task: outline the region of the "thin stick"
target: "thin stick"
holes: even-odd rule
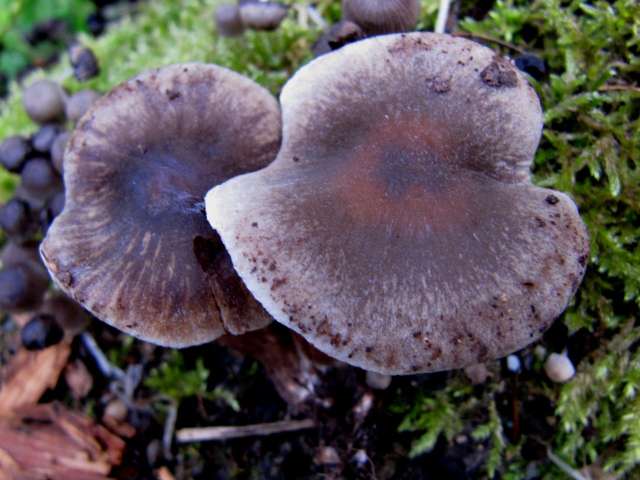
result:
[[[598,89],[601,91],[628,91],[638,93],[640,93],[640,87],[634,85],[618,84],[613,84],[609,85],[604,85]]]
[[[187,428],[181,429],[176,432],[176,440],[181,443],[206,441],[223,440],[253,436],[264,436],[279,433],[296,431],[313,428],[315,427],[315,422],[309,418],[304,420],[280,421],[276,422],[239,426],[223,426],[215,427]]]
[[[445,29],[447,21],[449,16],[450,6],[451,0],[440,0],[439,8],[434,31],[436,33],[442,34],[445,33]]]
[[[165,459],[170,460],[172,459],[171,446],[173,434],[175,430],[175,426],[177,418],[177,407],[174,402],[170,402],[168,406],[168,410],[167,415],[164,426],[162,441],[163,447],[163,454]]]
[[[588,480],[582,474],[574,469],[561,459],[557,456],[550,450],[548,450],[547,455],[549,459],[553,463],[566,474],[571,478],[575,480]]]
[[[526,52],[525,50],[515,45],[497,38],[477,33],[473,33],[462,31],[453,32],[452,35],[466,38],[477,39],[497,44],[515,51],[521,54]]]
[[[82,343],[94,360],[98,368],[106,378],[114,378],[120,380],[124,378],[125,376],[124,372],[116,366],[112,365],[100,348],[91,334],[85,332],[80,335]]]

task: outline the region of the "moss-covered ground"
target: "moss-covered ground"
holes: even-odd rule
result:
[[[534,166],[534,183],[567,192],[574,198],[590,231],[591,251],[586,278],[570,308],[539,344],[549,351],[567,349],[578,370],[575,378],[564,386],[547,381],[533,346],[519,354],[524,366],[521,374],[510,373],[499,360],[488,365],[493,375],[484,385],[472,387],[462,372],[419,376],[397,380],[375,406],[394,438],[388,439],[388,449],[371,458],[381,478],[385,478],[387,458],[407,457],[406,474],[396,471],[396,478],[434,478],[423,473],[430,451],[449,456],[460,450],[468,461],[477,450],[484,451],[473,478],[597,478],[605,472],[613,478],[640,478],[640,326],[637,321],[640,300],[640,12],[638,0],[598,1],[506,1],[460,3],[456,30],[475,35],[482,42],[512,57],[525,50],[545,60],[549,74],[533,83],[545,110],[545,128]],[[212,16],[217,0],[166,0],[140,4],[131,14],[98,38],[83,36],[81,40],[93,49],[103,67],[99,76],[82,86],[74,80],[66,56],[48,70],[34,72],[24,83],[42,75],[57,79],[71,92],[87,87],[105,91],[144,69],[181,61],[215,62],[249,76],[276,94],[290,75],[311,57],[310,46],[320,30],[302,9],[294,9],[278,32],[249,34],[237,39],[222,39],[215,34]],[[190,365],[181,361],[181,353],[166,354],[168,364],[151,373],[146,387],[183,402],[185,391],[194,397],[214,390],[218,377],[209,361]],[[17,133],[28,133],[36,129],[21,108],[21,85],[13,84],[6,101],[0,104],[0,138]],[[242,382],[256,374],[249,370],[213,395],[233,410],[244,407]],[[317,0],[317,9],[328,22],[339,18],[339,1]],[[425,0],[420,28],[433,29],[438,0]],[[194,464],[212,460],[212,453],[191,446],[180,454]],[[113,359],[124,367],[137,341],[113,350]],[[0,198],[9,196],[17,179],[0,171]],[[250,478],[248,464],[228,471],[242,478]],[[178,378],[187,386],[177,395],[173,387]]]

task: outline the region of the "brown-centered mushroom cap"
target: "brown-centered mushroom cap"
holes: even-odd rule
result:
[[[41,247],[41,254],[52,276],[63,290],[102,320],[137,337],[163,345],[183,346],[206,342],[226,333],[235,334],[265,326],[271,319],[252,298],[235,273],[220,240],[207,223],[204,213],[203,196],[209,188],[234,176],[264,167],[275,157],[280,142],[281,120],[277,100],[264,89],[243,76],[214,65],[184,64],[170,66],[145,73],[122,84],[96,102],[79,123],[66,148],[64,176],[67,197],[64,211],[53,223]]]
[[[290,80],[282,92],[283,145],[276,160],[263,170],[233,179],[209,191],[206,201],[208,219],[221,236],[244,283],[274,318],[300,333],[322,351],[348,363],[379,372],[399,374],[457,368],[507,354],[534,341],[565,308],[583,276],[588,248],[587,232],[569,196],[530,184],[529,168],[541,134],[542,116],[538,98],[523,76],[509,62],[474,42],[444,35],[417,33],[384,36],[358,42],[312,61]]]

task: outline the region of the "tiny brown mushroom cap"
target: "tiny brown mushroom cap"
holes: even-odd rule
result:
[[[457,368],[508,354],[535,340],[566,307],[583,276],[588,245],[587,232],[572,201],[564,194],[530,184],[529,168],[541,134],[542,116],[538,98],[523,76],[491,50],[467,40],[444,35],[419,33],[378,37],[351,44],[338,51],[318,58],[303,68],[284,87],[281,97],[284,142],[276,160],[263,170],[232,179],[207,193],[206,205],[209,222],[218,231],[246,285],[275,319],[300,333],[320,350],[348,363],[381,373],[400,374]]]
[[[415,29],[420,13],[420,0],[342,0],[343,13],[343,17],[359,25],[367,34],[374,34],[395,33],[409,31]]]
[[[271,319],[252,298],[235,273],[220,240],[207,223],[204,213],[203,196],[210,187],[234,176],[264,167],[275,157],[280,143],[281,117],[276,99],[264,89],[245,77],[220,67],[202,64],[181,64],[147,72],[122,84],[96,102],[79,123],[67,146],[64,162],[64,176],[67,197],[64,209],[51,226],[41,248],[41,254],[53,278],[63,290],[99,318],[132,335],[159,344],[178,347],[206,342],[226,333],[235,334],[265,326]]]

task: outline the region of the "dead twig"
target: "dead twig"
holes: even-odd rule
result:
[[[578,471],[573,468],[557,456],[550,450],[547,451],[547,456],[551,462],[557,466],[561,470],[571,478],[575,480],[589,480],[585,477]]]
[[[303,420],[292,420],[240,426],[227,426],[192,428],[187,428],[181,429],[176,432],[176,440],[181,443],[222,440],[254,436],[263,436],[286,432],[296,431],[314,428],[316,425],[314,421],[310,419]]]
[[[618,91],[640,93],[640,87],[634,85],[622,84],[611,84],[609,85],[604,85],[598,89],[601,91]]]
[[[124,372],[110,362],[97,344],[93,336],[86,332],[85,332],[80,335],[83,345],[96,363],[96,365],[103,375],[108,378],[122,380],[125,376]]]

